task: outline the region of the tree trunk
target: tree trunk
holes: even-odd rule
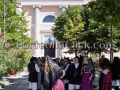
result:
[[[101,57],[101,49],[99,49],[99,57]]]
[[[75,56],[77,56],[77,49],[75,49]]]

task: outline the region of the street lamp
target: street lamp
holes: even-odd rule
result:
[[[18,3],[18,7],[16,9],[16,13],[17,15],[21,15],[22,11],[21,7],[21,3]]]
[[[4,37],[5,39],[5,35],[6,23],[6,8],[8,3],[7,2],[8,0],[4,0]],[[16,4],[17,4],[18,8],[17,6],[16,11],[17,15],[21,15],[22,11],[21,7],[21,3],[17,3],[12,1],[13,0],[10,0],[12,2]]]

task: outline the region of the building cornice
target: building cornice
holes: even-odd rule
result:
[[[40,1],[36,0],[37,1],[31,0],[18,0],[21,2],[22,6],[31,6],[40,4],[42,6],[58,6],[65,5],[63,6],[70,5],[80,5],[88,3],[88,1],[76,1],[78,0],[74,1],[51,1],[53,0],[47,1],[47,4],[46,1],[42,0],[44,1]]]
[[[54,31],[50,30],[41,30],[41,33],[52,33]]]

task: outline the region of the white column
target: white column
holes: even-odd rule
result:
[[[58,49],[57,46],[58,48],[58,43],[57,42],[59,41],[55,40],[55,48],[54,46],[55,50],[55,58],[58,58]]]
[[[38,5],[36,5],[32,7],[36,8],[35,9],[35,15],[34,19],[35,17],[34,25],[35,23],[34,28],[34,44],[35,42],[34,48],[34,52],[33,56],[36,57],[40,57],[41,56],[40,49],[40,42],[41,44],[40,39],[40,6]]]
[[[59,6],[61,10],[61,13],[65,11],[67,7],[68,6],[61,6],[63,5]],[[61,53],[62,57],[64,57],[64,53],[62,52],[66,51],[64,49],[66,48],[61,48]]]

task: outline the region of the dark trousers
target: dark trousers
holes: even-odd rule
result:
[[[65,83],[65,90],[68,90],[68,83]]]
[[[119,86],[115,86],[115,90],[119,90]]]

